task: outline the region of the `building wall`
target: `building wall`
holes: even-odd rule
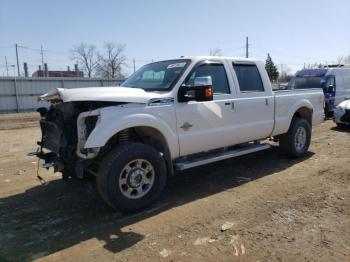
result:
[[[81,71],[51,71],[51,70],[47,72],[49,78],[50,77],[84,77],[84,73]],[[36,70],[32,75],[32,77],[44,77],[44,71],[42,70]]]
[[[20,78],[14,77],[0,77],[0,113],[6,113],[34,111],[39,107],[48,106],[48,102],[37,101],[37,97],[56,88],[69,88],[93,87],[112,86],[119,86],[124,80],[94,78],[71,78],[65,77],[55,78],[51,77],[47,78],[40,77],[36,78],[32,77],[27,78],[21,77]]]

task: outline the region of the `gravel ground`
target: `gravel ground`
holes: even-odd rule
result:
[[[40,134],[35,113],[10,115],[0,115],[0,245],[0,261],[110,261],[350,261],[350,129],[338,129],[330,120],[314,128],[312,142],[309,153],[302,159],[289,159],[280,156],[275,148],[259,153],[228,160],[183,172],[171,180],[160,200],[149,209],[133,216],[124,216],[105,205],[96,192],[93,180],[63,182],[58,174],[54,174],[50,171],[40,170],[40,174],[47,182],[44,186],[36,179],[37,163],[35,158],[25,157],[26,152],[33,151]]]

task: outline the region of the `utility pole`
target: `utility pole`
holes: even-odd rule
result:
[[[15,46],[16,54],[17,66],[18,78],[20,75],[19,60],[18,55],[18,45],[16,42]]]
[[[23,67],[24,65],[24,76],[27,77],[29,76],[28,71],[28,66],[27,62],[24,62]]]
[[[44,69],[43,67],[44,72],[43,73],[44,77],[48,77],[49,76],[48,73],[48,67],[47,63],[44,63]]]
[[[9,76],[8,67],[7,57],[5,55],[5,60],[6,68],[7,76]]]
[[[281,66],[281,76],[283,76],[283,64],[279,65]]]
[[[41,56],[42,68],[44,68],[44,58],[43,47],[41,44]]]
[[[250,57],[249,56],[249,49],[248,51],[249,47],[248,37],[246,37],[246,58]]]
[[[133,71],[135,74],[136,68],[135,63],[135,59],[133,57]]]

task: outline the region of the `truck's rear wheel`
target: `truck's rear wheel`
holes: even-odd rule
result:
[[[293,118],[291,125],[287,133],[281,136],[279,140],[280,150],[286,155],[293,157],[303,157],[308,150],[310,144],[311,138],[311,126],[309,122],[305,119],[299,118]]]
[[[140,211],[153,203],[159,196],[163,190],[166,182],[166,165],[160,153],[150,146],[139,143],[130,143],[119,146],[113,150],[105,157],[101,163],[99,172],[97,178],[97,184],[98,190],[104,200],[114,208],[126,213],[130,213]]]

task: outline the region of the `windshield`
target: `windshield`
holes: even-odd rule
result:
[[[287,89],[300,89],[319,88],[323,88],[326,81],[324,77],[295,77],[291,79],[287,86]]]
[[[142,67],[129,77],[121,86],[125,87],[140,88],[146,91],[166,91],[171,89],[183,72],[190,62],[190,60],[180,59],[175,60],[162,61],[149,64]]]

